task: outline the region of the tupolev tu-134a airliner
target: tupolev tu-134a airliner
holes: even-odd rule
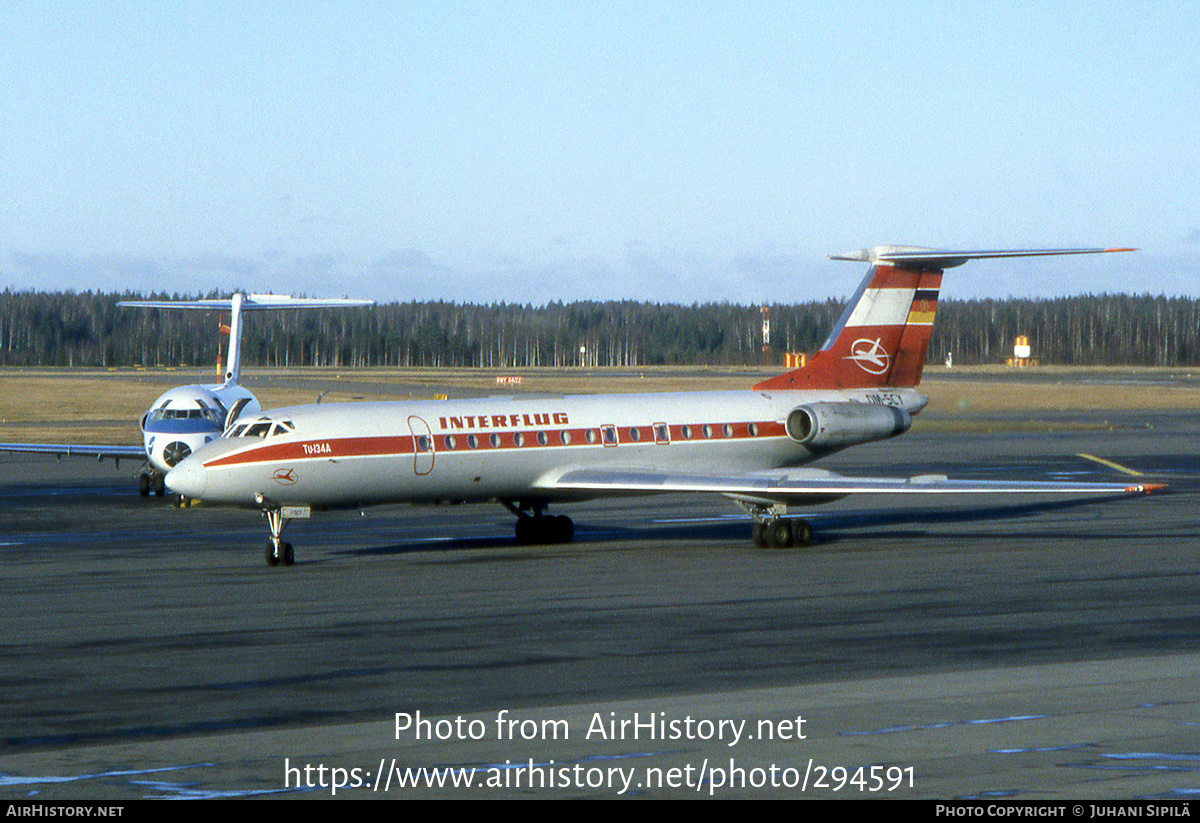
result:
[[[803,519],[787,516],[787,507],[825,502],[853,494],[1060,493],[1069,495],[1143,493],[1162,487],[1156,484],[951,480],[941,475],[894,479],[846,477],[802,466],[840,449],[903,434],[929,399],[916,390],[923,370],[943,270],[973,259],[1110,252],[1128,249],[1073,249],[998,251],[946,251],[889,245],[831,257],[871,263],[870,269],[819,352],[803,368],[767,379],[744,391],[476,399],[307,405],[239,417],[222,436],[175,465],[166,477],[167,486],[187,498],[259,509],[268,517],[271,534],[265,553],[269,565],[294,563],[294,549],[281,536],[288,519],[309,517],[313,510],[399,502],[499,501],[515,515],[519,543],[567,542],[575,529],[569,517],[546,513],[550,504],[606,496],[676,492],[721,494],[739,504],[752,518],[752,540],[757,546],[786,547],[809,543],[812,527]]]

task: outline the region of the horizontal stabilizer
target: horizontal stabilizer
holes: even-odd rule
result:
[[[358,299],[338,298],[331,299],[296,297],[270,294],[251,294],[242,296],[241,308],[246,311],[278,309],[285,309],[367,307],[375,305],[375,301]],[[233,307],[233,298],[216,299],[145,301],[121,301],[117,305],[123,307],[208,310],[230,311]]]
[[[1131,248],[1089,248],[1010,250],[945,250],[908,246],[876,246],[871,248],[840,254],[829,255],[830,259],[874,263],[891,262],[901,268],[943,269],[959,266],[970,260],[979,259],[1085,254],[1135,251]]]
[[[228,332],[230,339],[229,353],[224,373],[224,386],[232,386],[238,383],[240,373],[241,313],[247,311],[281,309],[370,307],[376,304],[371,300],[340,298],[329,299],[297,297],[269,294],[248,294],[237,292],[229,298],[212,299],[152,301],[120,301],[117,306],[128,307],[230,311],[231,317]]]

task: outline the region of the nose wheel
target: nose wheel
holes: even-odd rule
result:
[[[295,559],[293,546],[288,542],[283,541],[281,536],[287,521],[279,508],[265,510],[264,514],[268,520],[272,536],[265,546],[265,559],[268,566],[273,567],[280,565],[289,566],[294,565]]]
[[[272,567],[280,565],[289,566],[293,565],[295,561],[293,545],[289,543],[272,539],[266,544],[265,551],[265,557],[267,565]]]

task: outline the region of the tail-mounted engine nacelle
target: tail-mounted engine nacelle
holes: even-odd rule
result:
[[[814,450],[832,449],[889,438],[907,431],[912,425],[912,416],[903,409],[891,406],[861,403],[842,402],[838,403],[816,403],[798,407],[790,412],[786,420],[786,432],[791,439]]]

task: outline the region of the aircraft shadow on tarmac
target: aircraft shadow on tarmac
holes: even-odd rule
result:
[[[1108,539],[1108,535],[1083,529],[1075,531],[1057,521],[1052,525],[1023,529],[1022,520],[1040,514],[1088,508],[1115,502],[1125,505],[1132,503],[1126,494],[1097,498],[1028,502],[932,510],[920,507],[828,512],[805,512],[801,515],[813,525],[812,548],[851,540],[872,542],[904,536],[919,536],[927,533],[918,528],[898,531],[893,527],[1013,521],[999,533],[1041,539]],[[513,560],[535,557],[547,550],[582,544],[614,543],[645,544],[666,541],[677,543],[745,543],[749,549],[750,521],[732,514],[729,519],[717,518],[684,523],[660,521],[628,526],[606,523],[593,525],[579,520],[571,544],[517,546],[513,537],[499,535],[431,538],[385,545],[332,551],[330,555],[353,556],[379,556],[489,549],[505,549]],[[505,557],[489,554],[486,559],[492,561]],[[980,537],[979,530],[961,537]],[[940,533],[947,540],[961,535]],[[759,549],[770,552],[779,549]]]

